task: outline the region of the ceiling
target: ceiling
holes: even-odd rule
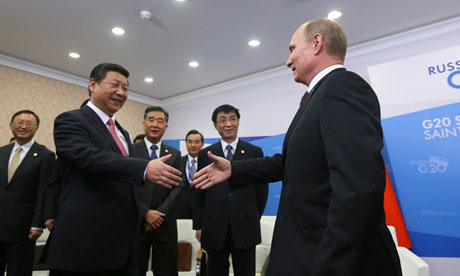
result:
[[[283,65],[288,55],[288,45],[291,36],[298,26],[308,20],[326,15],[331,10],[339,10],[344,14],[337,21],[347,33],[349,46],[355,45],[436,22],[459,16],[460,8],[458,0],[366,0],[190,0],[183,2],[171,0],[0,0],[0,53],[87,79],[92,68],[100,62],[113,62],[121,64],[130,71],[130,91],[151,98],[162,100]],[[127,30],[125,35],[118,37],[111,33],[111,29],[117,25]],[[140,10],[150,10],[153,16],[150,21],[144,21],[139,17]],[[255,38],[262,42],[258,48],[249,47],[247,42]],[[197,68],[189,68],[188,62],[196,59],[201,65]],[[81,55],[81,59],[71,59],[68,55],[73,50]],[[149,84],[143,81],[146,76],[153,76],[154,82]]]

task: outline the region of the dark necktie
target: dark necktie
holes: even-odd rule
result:
[[[233,147],[231,145],[227,145],[226,148],[227,152],[226,159],[230,161],[232,161],[233,157],[233,155],[232,151]]]
[[[153,145],[150,147],[152,151],[150,158],[152,160],[157,159],[158,157],[156,154],[156,149],[158,149],[157,145]]]
[[[302,97],[300,103],[301,106],[303,102],[308,98],[309,94],[308,90],[307,90]]]
[[[107,123],[109,126],[109,130],[112,136],[120,150],[123,156],[128,156],[127,152],[123,144],[120,139],[119,139],[115,129],[115,125],[113,120],[110,118],[107,122]]]

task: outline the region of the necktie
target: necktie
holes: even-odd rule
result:
[[[128,156],[127,152],[124,146],[121,141],[118,137],[117,133],[116,133],[114,121],[110,118],[107,123],[109,126],[109,130],[112,136],[119,148],[123,156]]]
[[[190,180],[193,181],[193,177],[196,172],[196,160],[194,159],[193,158],[191,162],[190,173]],[[193,186],[191,182],[190,181],[190,185]]]
[[[153,145],[150,147],[152,151],[150,158],[150,160],[153,160],[158,158],[158,156],[156,154],[156,149],[158,148],[157,145]]]
[[[308,90],[307,90],[301,99],[300,104],[301,106],[303,102],[308,98],[309,94]]]
[[[22,151],[22,147],[21,146],[17,148],[13,156],[9,166],[8,169],[8,181],[9,183],[19,165],[20,161],[20,152]]]
[[[227,145],[226,148],[227,152],[226,159],[230,161],[233,159],[233,155],[232,151],[233,147],[231,145]]]

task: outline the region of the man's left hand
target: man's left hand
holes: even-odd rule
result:
[[[29,232],[29,239],[33,240],[37,240],[41,235],[43,231],[42,231],[31,229]]]

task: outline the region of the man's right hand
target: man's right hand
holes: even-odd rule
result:
[[[198,189],[207,189],[218,183],[225,181],[231,177],[231,163],[226,159],[215,155],[208,151],[208,155],[213,163],[203,168],[199,171],[193,176],[194,180],[192,183]]]
[[[44,224],[49,231],[51,231],[53,227],[55,220],[50,218],[51,219],[47,219]]]
[[[163,218],[166,215],[156,210],[148,210],[145,216],[146,222],[154,228],[154,229],[158,229],[164,221]]]
[[[195,235],[197,240],[201,242],[201,231],[203,230],[196,230],[196,234]]]
[[[174,186],[178,186],[180,181],[182,180],[180,176],[181,176],[181,172],[178,170],[164,163],[166,160],[170,159],[172,155],[168,153],[168,155],[152,160],[148,164],[146,174],[146,179],[154,183],[158,184],[167,188],[171,188]]]

